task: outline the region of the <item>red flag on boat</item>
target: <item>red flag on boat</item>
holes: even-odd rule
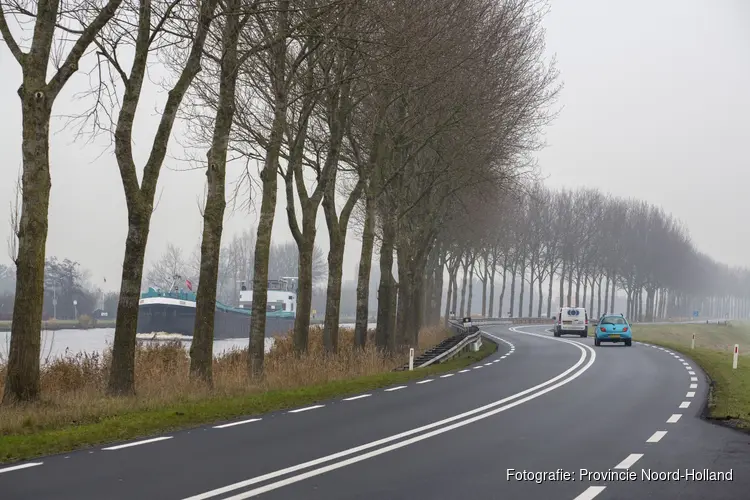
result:
[[[192,291],[193,290],[192,285],[192,284],[189,279],[186,279],[186,285],[188,288],[188,289]]]

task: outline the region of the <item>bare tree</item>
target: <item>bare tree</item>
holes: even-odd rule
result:
[[[50,190],[49,128],[52,109],[56,99],[72,75],[77,71],[80,60],[97,35],[115,14],[122,0],[109,0],[105,3],[51,0],[28,6],[20,2],[4,0],[0,3],[0,32],[8,49],[21,68],[23,81],[18,90],[22,112],[22,148],[23,166],[21,211],[18,227],[18,245],[15,258],[17,278],[7,375],[3,403],[38,400],[39,392],[42,306],[45,251],[48,228],[48,213]],[[30,18],[35,21],[29,50],[24,51],[12,34],[7,15],[17,19]],[[64,45],[61,38],[55,36],[58,30],[74,37],[66,56],[62,56]],[[47,78],[51,61],[54,65],[51,80]]]

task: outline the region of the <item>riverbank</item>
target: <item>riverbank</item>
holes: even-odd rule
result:
[[[750,433],[750,354],[750,325],[743,323],[729,322],[729,325],[703,324],[677,325],[638,325],[634,330],[634,340],[659,345],[680,352],[694,360],[712,380],[706,417],[719,423]],[[732,369],[733,348],[735,344],[739,345],[740,356],[737,369]],[[691,348],[693,334],[695,334],[695,349]]]
[[[322,351],[322,329],[312,328],[309,352],[301,357],[294,356],[291,337],[278,338],[266,358],[264,380],[249,382],[247,378],[247,350],[238,349],[218,357],[214,363],[215,387],[211,390],[188,379],[189,358],[180,344],[139,344],[136,359],[137,396],[130,398],[109,398],[104,395],[110,353],[99,356],[78,355],[56,361],[42,371],[43,401],[35,405],[4,408],[0,415],[0,462],[8,462],[110,442],[131,439],[176,429],[301,406],[334,397],[349,395],[466,366],[494,352],[497,345],[485,342],[480,352],[466,353],[447,363],[412,371],[393,372],[394,368],[404,363],[403,357],[387,358],[371,346],[360,352],[352,350],[353,330],[342,330],[338,355],[329,356]],[[420,350],[434,346],[451,333],[441,328],[430,328],[420,332]],[[0,385],[4,380],[3,370],[0,366]]]

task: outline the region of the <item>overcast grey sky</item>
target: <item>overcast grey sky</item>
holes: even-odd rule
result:
[[[746,122],[750,105],[750,3],[745,0],[661,0],[655,1],[555,0],[546,21],[548,53],[556,54],[565,87],[561,95],[562,112],[547,132],[548,147],[537,156],[551,187],[590,186],[620,195],[638,197],[663,206],[687,224],[698,248],[729,264],[750,265],[749,197],[747,191],[749,159],[744,147],[750,143],[750,128]],[[47,254],[76,259],[92,272],[93,282],[112,288],[118,286],[126,231],[126,213],[124,197],[115,160],[102,144],[88,145],[77,141],[62,120],[54,120],[51,149],[52,189]],[[176,171],[186,166],[172,159],[160,178],[161,199],[153,218],[146,263],[158,256],[169,241],[191,251],[200,239],[200,217],[197,203],[202,194],[205,177],[202,171]],[[16,92],[20,82],[20,70],[4,46],[0,47],[0,152],[0,241],[4,245],[10,232],[7,220],[20,161],[20,105]],[[144,161],[156,122],[154,103],[163,102],[163,93],[153,87],[138,116],[137,154]],[[54,111],[61,116],[82,106],[71,97],[87,87],[89,77],[79,72],[59,98]],[[284,212],[284,195],[280,189],[274,237],[277,241],[291,239]],[[231,235],[256,222],[253,214],[237,213],[227,219],[224,232]],[[355,278],[360,242],[349,238],[344,279]],[[327,228],[319,217],[318,243],[327,250]],[[181,148],[173,141],[170,153],[179,157]],[[3,250],[0,262],[10,261]]]

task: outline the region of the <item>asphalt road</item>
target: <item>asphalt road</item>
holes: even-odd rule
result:
[[[691,362],[665,350],[644,345],[594,347],[591,339],[551,337],[544,326],[515,327],[489,326],[485,330],[499,341],[498,353],[475,366],[443,376],[382,389],[351,398],[323,402],[303,411],[287,411],[165,435],[158,440],[147,440],[53,456],[0,469],[0,499],[83,499],[236,500],[260,496],[271,499],[451,499],[455,498],[596,499],[654,498],[665,499],[745,499],[750,485],[750,436],[701,421],[698,417],[707,396],[706,376]],[[700,481],[685,477],[685,470],[733,472],[732,481]],[[680,478],[646,480],[643,473],[681,472]],[[548,472],[544,481],[535,481],[533,476]]]

